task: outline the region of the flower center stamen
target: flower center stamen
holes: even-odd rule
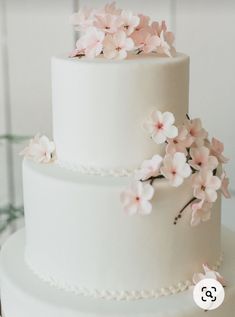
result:
[[[159,122],[155,125],[157,129],[158,130],[162,130],[164,126],[163,123]]]

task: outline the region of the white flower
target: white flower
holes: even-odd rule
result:
[[[93,24],[94,16],[94,12],[92,9],[85,7],[83,8],[81,8],[78,12],[73,14],[71,17],[71,24],[73,24],[74,25],[76,30],[84,30],[87,28],[91,27]]]
[[[200,147],[192,148],[190,150],[190,154],[192,158],[192,160],[189,160],[189,163],[194,169],[199,170],[203,168],[208,168],[206,169],[212,170],[216,169],[218,165],[218,161],[216,157],[214,156],[209,156],[210,152],[208,148],[204,146]]]
[[[123,28],[127,35],[129,35],[134,32],[135,28],[139,25],[140,21],[140,18],[136,15],[134,15],[131,11],[127,11],[123,10],[121,14],[122,24],[123,22]]]
[[[160,169],[162,162],[163,158],[159,155],[154,155],[151,160],[146,160],[142,163],[141,168],[136,171],[135,174],[135,179],[140,180],[146,180],[150,178],[150,177],[154,177],[158,175],[159,175]]]
[[[100,54],[103,48],[104,32],[100,31],[93,27],[92,27],[87,30],[87,31],[77,42],[76,44],[77,48],[77,52],[81,54],[83,53],[87,58],[94,58]]]
[[[190,166],[186,163],[186,158],[185,154],[177,152],[173,155],[166,155],[164,159],[163,160],[163,165],[161,168],[161,173],[169,180],[171,185],[175,187],[176,187],[180,186],[183,182],[183,180],[191,175],[191,170]]]
[[[196,226],[200,224],[201,222],[205,222],[209,220],[211,217],[211,213],[212,203],[206,202],[202,200],[192,204],[192,211],[191,226]]]
[[[38,163],[47,163],[52,162],[55,158],[55,146],[54,142],[50,141],[45,135],[41,136],[38,133],[34,138],[30,140],[29,145],[19,154],[24,156],[26,156],[25,157],[34,161]]]
[[[170,57],[172,57],[171,51],[171,47],[165,39],[164,32],[165,31],[162,31],[159,38],[158,42],[157,49],[156,48],[157,53],[162,54],[164,54]]]
[[[150,184],[146,184],[139,181],[136,181],[131,184],[129,188],[128,188],[123,192],[121,194],[121,203],[123,204],[125,212],[130,215],[138,214],[142,215],[146,215],[150,214],[152,210],[152,206],[149,200],[151,200],[154,194],[154,188]]]
[[[208,202],[215,202],[217,198],[217,192],[216,192],[221,186],[221,180],[216,176],[214,176],[211,170],[203,169],[201,171],[193,175],[192,180],[192,182],[194,190],[194,196],[199,199],[204,200]]]
[[[106,36],[103,44],[104,46],[104,56],[109,59],[125,59],[127,56],[127,52],[130,51],[134,48],[134,43],[132,39],[131,38],[127,38],[126,33],[123,31],[118,31],[118,32],[112,35],[111,34]]]
[[[193,276],[193,282],[195,285],[201,281],[201,280],[206,279],[214,279],[221,283],[221,285],[225,287],[227,283],[226,282],[224,278],[217,272],[211,269],[207,264],[203,264],[202,266],[204,271],[204,275],[203,273],[195,273]]]
[[[164,143],[167,139],[168,138],[175,138],[178,134],[178,129],[173,125],[175,121],[174,115],[173,114],[169,112],[165,112],[163,113],[159,111],[155,110],[156,111],[153,111],[150,117],[145,121],[143,126],[146,131],[150,134],[154,141],[158,144]]]

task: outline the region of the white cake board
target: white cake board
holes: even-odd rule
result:
[[[224,263],[220,270],[230,285],[226,289],[226,294],[225,301],[221,307],[214,311],[210,311],[206,313],[195,305],[192,296],[192,289],[178,294],[164,297],[157,299],[124,302],[100,300],[78,296],[59,290],[38,279],[28,268],[24,262],[24,230],[19,231],[10,238],[5,246],[1,256],[0,262],[1,269],[0,273],[1,277],[1,292],[4,317],[105,317],[191,317],[209,316],[218,317],[234,317],[235,303],[235,233],[226,228],[223,228],[222,241],[224,253]]]

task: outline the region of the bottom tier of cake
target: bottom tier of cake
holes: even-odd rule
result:
[[[194,303],[192,295],[192,290],[185,291],[174,295],[162,297],[158,299],[154,299],[124,302],[102,300],[79,296],[56,289],[36,277],[28,268],[24,262],[24,248],[25,242],[23,229],[10,238],[4,247],[1,256],[1,294],[3,317],[89,317],[102,317],[106,316],[113,317],[151,317],[196,317],[205,316],[204,311],[197,307]],[[222,244],[224,252],[224,262],[220,270],[228,282],[228,286],[225,291],[225,300],[221,307],[216,310],[207,312],[206,316],[221,317],[230,317],[234,315],[235,301],[235,259],[234,248],[235,234],[224,227],[222,238]]]

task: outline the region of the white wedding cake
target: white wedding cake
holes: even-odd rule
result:
[[[193,284],[208,276],[213,276],[225,286],[225,281],[218,272],[223,259],[223,252],[227,252],[221,269],[228,285],[226,289],[226,301],[219,309],[213,312],[213,316],[232,316],[235,296],[235,277],[231,269],[235,262],[229,251],[232,233],[225,231],[226,246],[221,248],[221,192],[228,198],[228,180],[221,165],[228,160],[223,156],[223,144],[214,138],[210,141],[199,119],[192,120],[188,115],[189,73],[189,59],[187,55],[175,52],[172,33],[167,31],[165,23],[150,22],[148,17],[119,10],[112,4],[98,11],[85,9],[74,15],[72,20],[76,27],[85,31],[71,57],[52,57],[53,143],[45,136],[37,135],[24,150],[23,175],[25,218],[25,229],[15,234],[4,246],[1,256],[1,292],[4,317],[41,317],[116,316],[193,317],[204,316],[204,311],[197,308],[193,302],[192,291]]]

